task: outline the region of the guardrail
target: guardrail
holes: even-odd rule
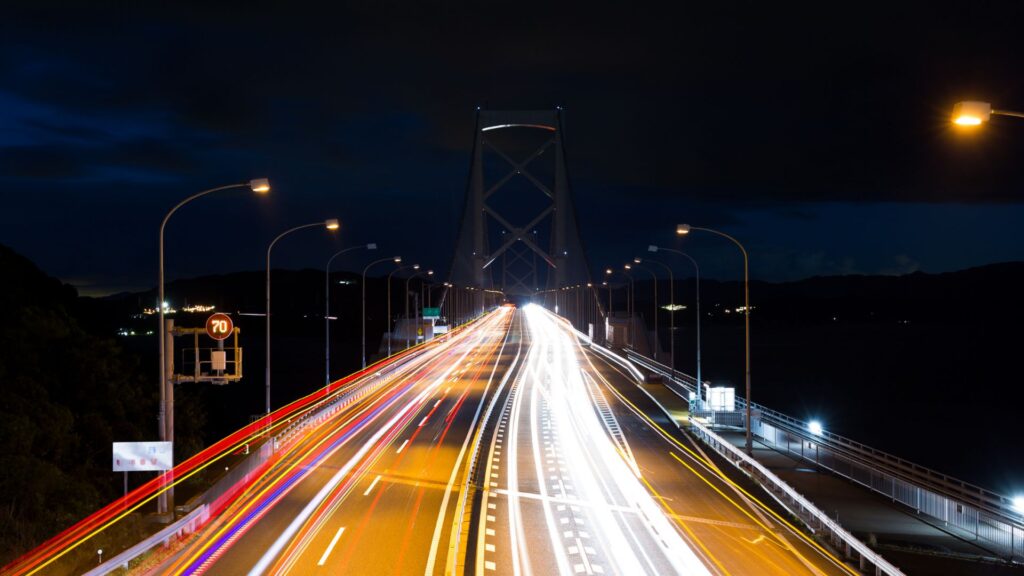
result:
[[[842,548],[846,556],[857,560],[861,571],[873,566],[876,575],[902,576],[903,573],[843,528],[808,500],[762,465],[729,442],[720,437],[699,422],[691,421],[691,431],[719,454],[725,458],[767,490],[788,509],[800,518],[811,531],[826,537],[834,548]]]
[[[259,473],[268,465],[273,455],[298,438],[301,433],[310,427],[322,424],[338,412],[391,381],[400,370],[404,368],[427,348],[417,348],[378,368],[376,372],[363,374],[372,380],[352,389],[339,389],[307,407],[299,414],[284,419],[284,426],[268,437],[263,430],[253,435],[252,452],[214,482],[212,486],[181,507],[187,514],[171,524],[97,566],[86,574],[90,576],[101,576],[122,568],[127,568],[129,563],[162,544],[168,544],[174,536],[189,534],[199,529],[229,503]]]
[[[751,432],[765,444],[837,474],[948,526],[958,529],[964,538],[973,538],[992,553],[1013,561],[1024,561],[1024,516],[1014,510],[1012,499],[826,431],[819,435],[810,433],[808,423],[752,402],[751,408],[755,415]],[[666,379],[668,387],[685,399],[694,389],[696,379],[677,370],[673,372],[669,367],[633,352],[626,351],[630,360]],[[737,405],[745,409],[745,400],[736,398]]]
[[[190,533],[196,530],[198,526],[205,522],[208,516],[208,510],[205,505],[195,509],[195,510],[130,548],[109,559],[86,573],[82,576],[103,576],[121,568],[128,569],[130,562],[160,544],[166,543],[173,537]]]

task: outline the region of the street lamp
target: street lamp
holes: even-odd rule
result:
[[[648,251],[656,254],[659,250],[682,256],[687,259],[693,264],[695,272],[696,290],[696,316],[697,320],[696,325],[697,352],[696,373],[697,380],[696,393],[697,407],[702,408],[702,401],[701,390],[704,386],[701,369],[702,364],[701,359],[701,329],[700,294],[700,269],[697,261],[688,254],[684,252],[674,249],[650,245]],[[673,377],[674,375],[674,354],[672,358],[673,366]],[[669,269],[671,275],[671,270],[667,265],[661,264]]]
[[[606,271],[606,277],[609,281],[614,274],[621,274],[627,278],[629,284],[624,284],[626,291],[626,298],[627,316],[629,319],[630,325],[628,346],[633,349],[635,340],[633,333],[633,315],[634,311],[633,290],[633,278],[627,271],[618,271],[608,268]],[[609,284],[609,309],[611,306],[611,292],[612,288]],[[623,267],[628,269],[629,265]]]
[[[658,357],[658,297],[657,284],[658,282],[656,274],[650,269],[640,265],[642,261],[642,259],[636,256],[633,260],[633,266],[639,269],[644,270],[651,274],[653,284],[654,310],[654,355],[654,360],[657,361]]]
[[[744,279],[744,307],[745,329],[745,376],[746,398],[746,429],[745,448],[748,455],[752,454],[751,390],[750,351],[750,321],[749,282],[749,261],[748,254],[744,246],[734,237],[723,232],[708,228],[694,227],[687,224],[678,224],[676,230],[677,235],[686,236],[694,230],[708,232],[730,240],[740,249],[743,257]]]
[[[993,109],[991,104],[987,102],[973,101],[963,101],[955,104],[953,110],[951,117],[952,122],[960,126],[977,126],[989,121],[992,115],[998,115],[1024,118],[1024,112]]]
[[[355,246],[340,250],[329,258],[325,267],[325,385],[330,385],[330,312],[329,308],[330,300],[330,267],[332,262],[339,256],[347,252],[364,248],[370,250],[376,250],[377,246],[374,242],[369,244]]]
[[[404,294],[405,314],[406,321],[408,322],[409,318],[409,312],[408,308],[409,298],[409,287],[411,279],[425,272],[429,277],[434,274],[434,270],[428,270],[426,271],[419,271],[414,273],[407,277]],[[405,348],[409,349],[409,336],[407,330],[406,335],[406,344]],[[415,315],[418,322],[418,311]],[[414,269],[419,270],[418,264]],[[421,292],[421,299],[422,297],[422,290]]]
[[[399,267],[394,270],[388,275],[386,284],[387,286],[387,325],[386,325],[388,336],[388,356],[390,356],[392,351],[392,337],[391,324],[392,320],[391,309],[391,293],[390,282],[393,275],[399,271],[409,269],[417,270],[421,267],[418,263],[410,266]],[[408,309],[406,305],[406,315]]]
[[[340,227],[340,222],[333,218],[320,222],[315,222],[294,227],[281,233],[272,240],[268,246],[266,256],[266,346],[265,353],[266,357],[265,380],[265,406],[267,415],[271,410],[271,284],[271,252],[276,243],[285,236],[295,231],[307,228],[323,226],[329,231],[337,231]]]
[[[395,257],[383,258],[372,262],[365,267],[362,273],[362,330],[361,334],[362,350],[362,368],[366,367],[366,281],[366,273],[371,267],[379,263],[391,261],[399,265],[402,260],[401,256],[393,256]]]
[[[180,208],[193,200],[215,192],[238,188],[247,188],[258,194],[267,194],[271,188],[269,180],[265,178],[257,178],[245,182],[226,185],[205,190],[188,197],[177,204],[167,212],[161,223],[159,232],[158,277],[158,293],[157,306],[159,322],[158,333],[160,372],[159,377],[160,391],[159,424],[159,436],[162,441],[174,442],[173,404],[173,390],[168,390],[168,365],[166,355],[166,341],[165,310],[167,306],[165,302],[164,239],[166,226],[171,216]],[[167,502],[162,495],[158,504],[158,513],[166,513]]]

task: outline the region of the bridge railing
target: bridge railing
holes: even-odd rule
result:
[[[1003,558],[1019,561],[1024,560],[1024,516],[1014,509],[1012,499],[827,431],[818,435],[810,432],[808,423],[752,402],[753,424],[751,432],[767,445],[837,474],[948,526],[958,529],[962,537],[976,540],[980,546]],[[644,356],[627,350],[627,357],[638,365],[662,376],[669,388],[684,398],[694,391],[696,379]],[[745,400],[736,398],[737,405],[745,411]]]
[[[273,456],[284,445],[296,438],[302,429],[322,422],[332,414],[388,382],[415,357],[439,344],[461,336],[479,317],[457,327],[443,337],[419,344],[335,382],[258,419],[175,466],[174,471],[151,480],[70,527],[0,570],[3,574],[24,575],[46,569],[50,573],[81,573],[94,568],[110,571],[137,560],[158,545],[170,543],[172,538],[192,531],[214,515],[249,481],[262,469],[273,462]],[[154,501],[159,494],[194,477],[203,485],[199,494],[177,510],[189,518],[182,528],[169,531],[171,537],[161,536],[167,529],[154,530],[151,524],[143,520],[143,506]],[[195,475],[214,468],[213,463],[234,462],[226,473],[205,480]],[[102,550],[117,557],[117,563],[107,559],[97,568],[95,551]],[[247,446],[251,452],[243,458],[236,458]],[[204,510],[197,516],[193,513],[197,510]]]
[[[903,575],[901,571],[872,550],[865,544],[845,530],[838,522],[834,521],[807,499],[762,465],[729,442],[723,439],[699,422],[691,421],[692,429],[706,444],[754,479],[793,512],[814,532],[826,538],[834,549],[842,549],[847,557],[855,557],[859,564],[859,568],[863,571],[870,565],[876,574],[883,574],[891,576]]]

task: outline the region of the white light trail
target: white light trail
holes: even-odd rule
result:
[[[529,374],[519,385],[529,388],[518,392],[511,411],[508,474],[509,531],[513,546],[513,574],[520,571],[517,560],[525,560],[525,574],[530,571],[518,483],[517,450],[518,426],[522,413],[521,403],[528,402],[532,458],[539,494],[531,501],[541,503],[551,551],[560,574],[591,573],[653,574],[665,571],[688,575],[710,574],[636,475],[637,470],[626,462],[602,421],[583,376],[573,336],[557,320],[538,307],[529,305],[524,310],[531,336],[531,348],[523,369]],[[544,463],[546,449],[550,459],[557,451],[561,474],[552,474],[553,466]],[[541,437],[547,432],[549,445],[541,446]],[[568,508],[558,502],[577,502]],[[589,540],[580,539],[584,527]]]

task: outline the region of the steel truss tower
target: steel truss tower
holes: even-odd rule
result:
[[[586,285],[589,280],[589,269],[579,236],[567,170],[564,143],[563,112],[560,108],[553,110],[527,111],[477,110],[473,150],[465,208],[460,227],[450,279],[454,283],[488,289],[500,289],[508,296],[533,296],[541,286],[552,289],[575,285]],[[525,150],[512,150],[508,142],[510,137],[514,143],[519,135],[518,143],[531,142]],[[527,193],[525,188],[541,192]]]

